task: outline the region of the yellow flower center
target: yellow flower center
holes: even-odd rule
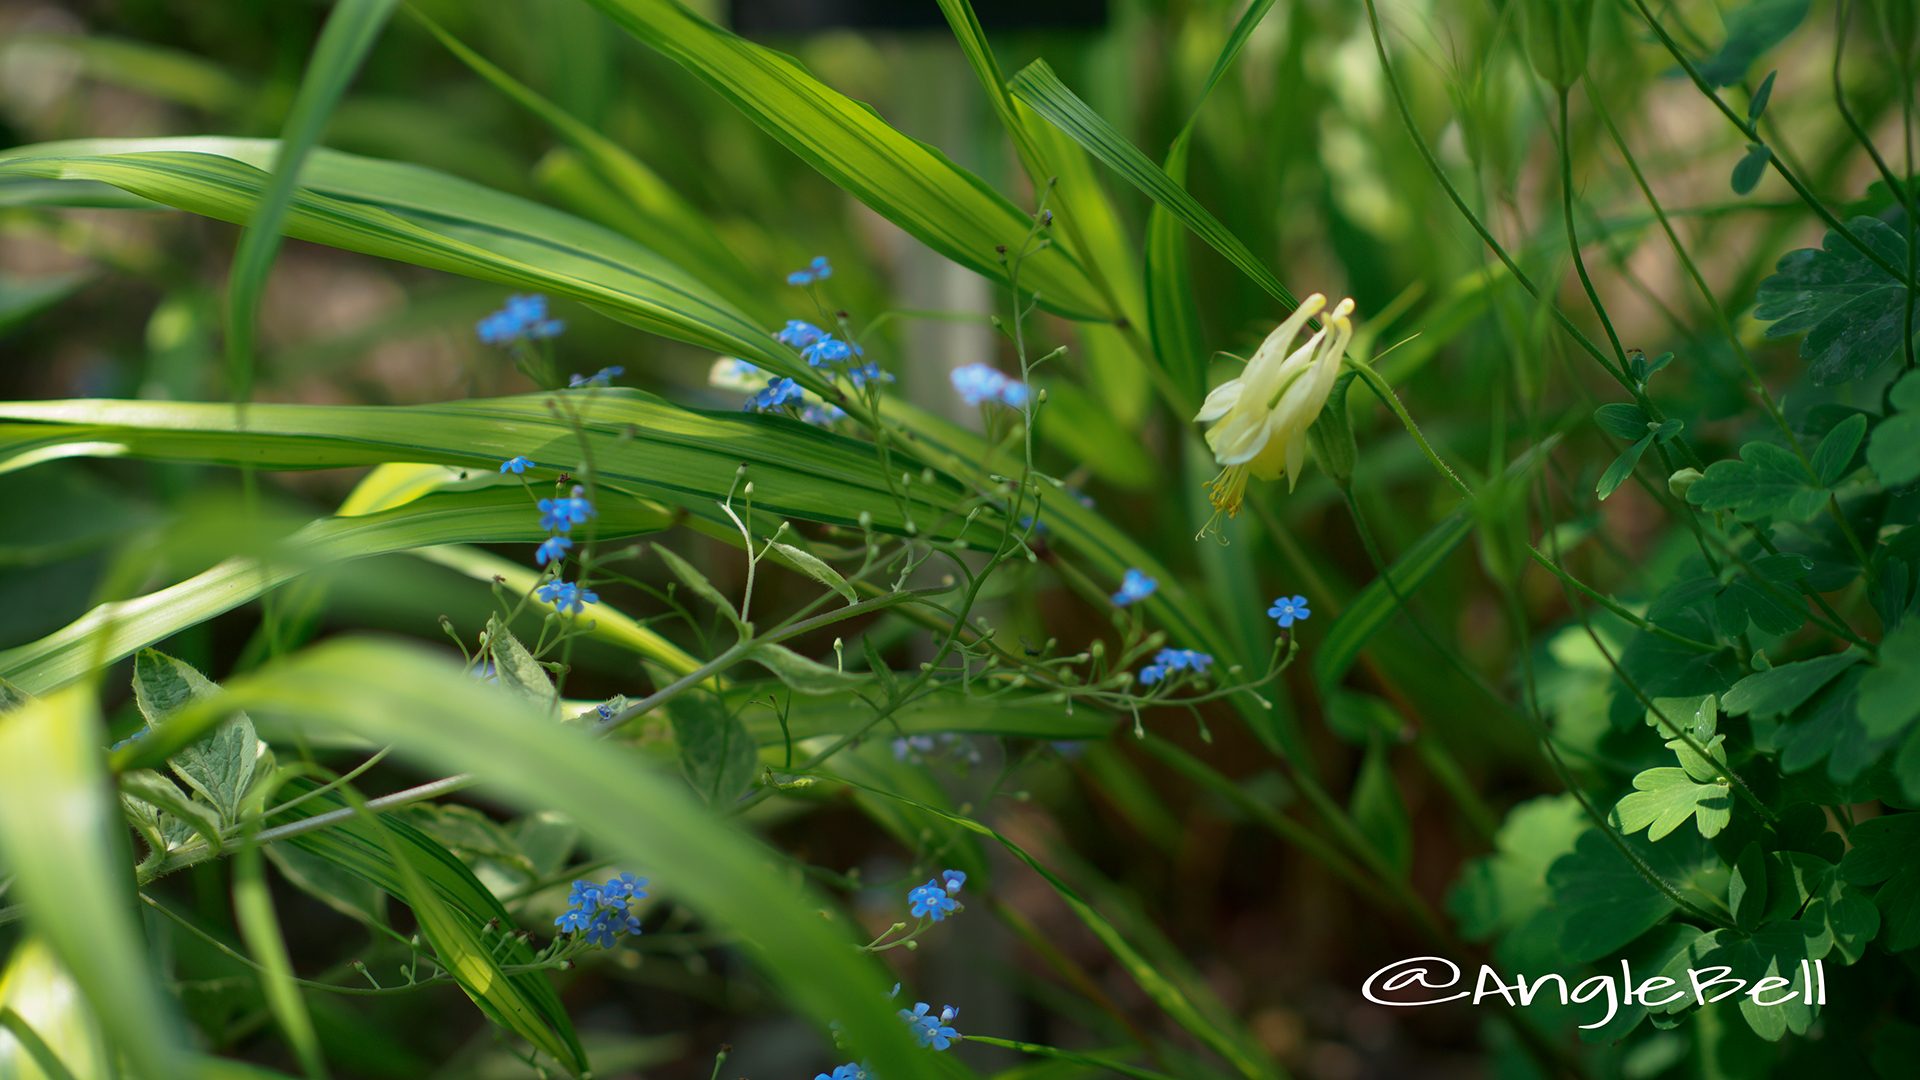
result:
[[[1214,507],[1214,512],[1196,535],[1196,541],[1218,530],[1222,513],[1229,519],[1236,517],[1242,506],[1250,470],[1246,464],[1227,466],[1214,478],[1206,484],[1210,504]]]

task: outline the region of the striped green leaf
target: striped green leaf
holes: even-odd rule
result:
[[[554,209],[422,167],[322,150],[310,155],[285,214],[284,232],[300,239],[472,277],[543,290],[581,300],[630,325],[812,380],[813,373],[764,329],[692,276],[634,240]],[[265,192],[277,141],[215,137],[89,140],[42,144],[0,151],[0,200],[20,181],[88,181],[70,186],[29,185],[18,197],[43,205],[87,206],[99,204],[95,183],[110,185],[152,202],[226,221],[246,223]]]
[[[95,401],[0,403],[0,471],[59,456],[116,454],[269,469],[312,469],[395,462],[438,463],[492,473],[505,458],[524,453],[542,466],[528,479],[544,481],[560,468],[578,473],[583,459],[595,463],[601,486],[684,507],[707,518],[725,520],[714,503],[735,488],[741,466],[755,486],[754,507],[766,514],[855,526],[864,511],[882,531],[904,532],[909,520],[883,480],[874,446],[784,418],[688,410],[643,392],[613,388],[566,398],[581,427],[556,414],[546,394],[402,407],[254,404],[241,421],[232,407],[214,404]],[[969,494],[957,480],[938,474],[928,483],[917,479],[904,494],[906,511],[919,531],[954,538]],[[893,469],[920,472],[923,463],[893,452]],[[985,539],[984,525],[967,534]]]
[[[1172,214],[1263,289],[1290,308],[1299,306],[1294,296],[1244,244],[1172,178],[1064,85],[1042,59],[1021,70],[1011,82],[1014,94],[1110,168]]]
[[[590,0],[635,37],[688,70],[811,167],[928,246],[960,264],[996,280],[1006,279],[995,247],[1016,247],[1032,226],[1029,215],[943,153],[890,127],[869,107],[823,84],[792,58],[721,29],[673,0]],[[1021,268],[1022,285],[1034,291],[1044,306],[1070,317],[1110,321],[1119,315],[1074,255],[1056,246],[1029,258]]]
[[[318,142],[332,112],[391,14],[396,0],[340,0],[330,12],[304,73],[284,126],[267,185],[256,204],[239,243],[229,276],[225,343],[232,394],[242,401],[250,396],[255,352],[255,322],[269,271],[282,241],[281,228],[307,157]]]
[[[615,142],[484,57],[415,8],[407,9],[455,57],[511,100],[535,116],[574,151],[577,160],[614,196],[620,220],[633,226],[624,230],[721,293],[743,310],[773,318],[772,293],[719,238],[704,214],[646,165]]]
[[[697,804],[679,779],[636,755],[618,751],[580,730],[544,722],[529,703],[463,675],[458,665],[418,647],[391,641],[335,639],[229,683],[224,698],[182,711],[164,728],[120,751],[120,765],[132,768],[194,736],[237,707],[257,717],[394,744],[400,753],[436,768],[473,773],[485,788],[527,809],[553,810],[571,816],[599,851],[653,877],[657,890],[694,910],[740,946],[768,975],[787,1004],[824,1026],[836,1020],[857,1053],[884,1075],[921,1076],[927,1058],[894,1014],[886,992],[892,980],[875,960],[856,951],[858,928],[808,887],[775,853]]]
[[[449,492],[428,496],[393,510],[354,517],[323,519],[295,533],[280,558],[235,557],[175,585],[138,597],[101,606],[45,638],[0,652],[0,674],[27,690],[39,693],[82,677],[101,663],[114,661],[251,600],[303,574],[335,563],[433,545],[543,539],[546,535],[522,490],[498,488],[474,492]],[[662,508],[636,500],[602,500],[599,526],[608,537],[639,535],[665,528],[671,518]]]
[[[111,1004],[96,1011],[97,1019],[110,1041],[142,1077],[184,1076],[183,1025],[146,966],[147,949],[134,914],[127,831],[102,762],[103,728],[90,688],[76,688],[31,702],[0,717],[0,860],[15,877],[13,889],[34,927],[90,1002]],[[210,714],[207,727],[223,718]]]

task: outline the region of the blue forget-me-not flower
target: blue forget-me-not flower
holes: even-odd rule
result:
[[[1284,596],[1275,599],[1267,613],[1283,629],[1292,627],[1295,623],[1307,620],[1311,616],[1308,599],[1300,594],[1289,597]]]
[[[789,285],[804,286],[826,280],[832,276],[832,267],[825,256],[815,256],[806,267],[788,274],[786,280]]]
[[[1113,603],[1119,606],[1127,606],[1150,597],[1157,590],[1157,581],[1136,568],[1129,568],[1124,573],[1120,588],[1111,598]]]
[[[517,475],[524,474],[527,469],[537,465],[524,455],[517,455],[502,462],[499,467],[500,473],[504,474],[511,473]]]
[[[511,345],[524,340],[551,338],[559,335],[566,328],[563,321],[547,318],[547,299],[541,294],[517,294],[509,297],[501,309],[489,314],[476,324],[476,333],[483,344],[498,346]]]

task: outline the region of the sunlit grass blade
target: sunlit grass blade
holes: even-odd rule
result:
[[[314,1027],[294,980],[293,969],[263,869],[264,858],[258,847],[248,846],[237,853],[234,860],[233,897],[235,918],[250,952],[260,969],[263,993],[281,1029],[309,1080],[318,1080],[328,1075]]]
[[[882,532],[905,532],[912,514],[916,529],[956,537],[969,495],[961,483],[936,471],[929,482],[916,478],[898,500],[881,476],[875,446],[784,418],[689,410],[637,390],[615,389],[565,396],[564,403],[578,414],[580,431],[541,394],[427,405],[383,407],[261,404],[248,409],[242,425],[230,407],[212,404],[112,401],[0,403],[0,471],[63,454],[132,456],[272,469],[308,469],[401,462],[440,463],[492,474],[507,458],[524,454],[540,464],[539,483],[561,468],[579,473],[585,459],[595,462],[598,483],[725,522],[714,502],[726,498],[742,479],[755,483],[755,511],[854,527],[865,512]],[[921,473],[923,463],[894,450],[893,468]],[[971,534],[984,542],[984,526]]]
[[[108,1073],[110,1053],[92,1009],[70,975],[43,941],[30,935],[16,938],[0,976],[0,1062],[9,1062],[23,1080],[63,1080],[74,1075],[89,1077]],[[22,1059],[23,1053],[38,1066],[38,1073]]]
[[[1299,302],[1246,245],[1166,173],[1062,83],[1043,59],[1021,70],[1012,81],[1013,92],[1047,120],[1057,126],[1097,158],[1176,217],[1268,293],[1292,309]]]
[[[673,0],[590,0],[634,36],[694,74],[767,133],[823,175],[928,246],[960,264],[998,281],[1007,278],[995,247],[1014,248],[1030,230],[1030,215],[937,150],[890,127],[870,108],[821,83],[793,59],[715,26]],[[1119,316],[1077,260],[1057,246],[1028,258],[1021,268],[1022,286],[1035,292],[1043,305],[1071,317],[1109,321]]]
[[[31,924],[91,1003],[112,1003],[95,1014],[113,1046],[144,1076],[167,1077],[183,1075],[182,1019],[163,995],[146,963],[148,952],[134,915],[127,833],[102,762],[104,734],[90,687],[78,687],[36,700],[0,717],[0,858],[15,877],[12,892],[25,907]]]
[[[282,130],[269,181],[252,212],[237,249],[229,275],[225,344],[231,394],[242,401],[250,396],[254,368],[255,323],[269,270],[282,242],[281,228],[308,153],[316,146],[332,112],[390,15],[396,0],[339,0],[329,13]]]
[[[640,229],[629,233],[721,293],[742,309],[773,319],[770,291],[722,241],[700,211],[654,171],[615,142],[484,57],[420,11],[410,6],[407,11],[458,59],[511,100],[533,114],[573,150],[595,176],[618,196],[624,213],[634,216]]]
[[[737,942],[779,988],[784,1002],[824,1026],[836,1020],[857,1053],[885,1075],[918,1076],[926,1060],[886,997],[891,979],[855,949],[854,929],[766,848],[696,804],[680,781],[631,754],[615,751],[582,731],[546,722],[530,704],[463,675],[459,667],[416,647],[392,641],[335,640],[228,683],[225,697],[187,707],[154,734],[119,752],[129,767],[205,729],[235,707],[267,720],[345,731],[397,747],[402,754],[435,768],[476,774],[483,786],[528,809],[554,810],[572,816],[599,851],[651,876],[658,893],[683,903]]]
[[[811,379],[813,373],[764,329],[699,281],[640,243],[560,211],[419,166],[320,150],[311,153],[286,212],[284,231],[296,238],[444,271],[572,297],[642,329]],[[35,205],[85,206],[99,203],[97,189],[89,184],[44,185],[45,179],[105,183],[157,203],[237,224],[248,221],[265,190],[276,141],[216,137],[84,140],[0,150],[0,201],[23,180]]]
[[[289,827],[322,814],[335,819],[327,828],[298,833],[282,840],[376,886],[411,906],[427,927],[421,909],[431,906],[432,925],[423,932],[455,972],[463,989],[487,1013],[578,1073],[587,1066],[569,1017],[544,971],[503,972],[501,964],[524,965],[535,959],[531,946],[519,940],[496,941],[491,948],[475,936],[489,923],[509,933],[516,927],[510,913],[459,857],[424,832],[400,821],[344,812],[351,805],[337,793],[326,793],[305,800],[270,818],[269,828]],[[293,797],[314,791],[312,783],[297,780],[286,789]]]
[[[299,531],[288,541],[281,558],[235,557],[165,589],[99,607],[51,635],[0,653],[0,674],[29,691],[41,692],[83,677],[98,663],[114,661],[248,601],[303,574],[341,562],[435,545],[522,540],[532,542],[546,538],[524,492],[517,489],[439,493],[390,511],[356,517],[324,519]],[[671,516],[659,507],[637,500],[603,500],[599,525],[607,537],[640,535],[666,528]]]

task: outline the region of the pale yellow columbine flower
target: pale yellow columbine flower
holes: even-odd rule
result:
[[[1341,358],[1352,335],[1353,300],[1344,298],[1329,315],[1325,325],[1296,349],[1292,345],[1309,320],[1325,309],[1326,297],[1317,293],[1310,296],[1260,345],[1241,375],[1220,385],[1208,395],[1194,421],[1213,424],[1205,437],[1223,471],[1207,485],[1215,514],[1236,515],[1242,504],[1248,477],[1275,480],[1284,472],[1292,489],[1304,469],[1308,445],[1308,431],[1326,404],[1341,366]]]

